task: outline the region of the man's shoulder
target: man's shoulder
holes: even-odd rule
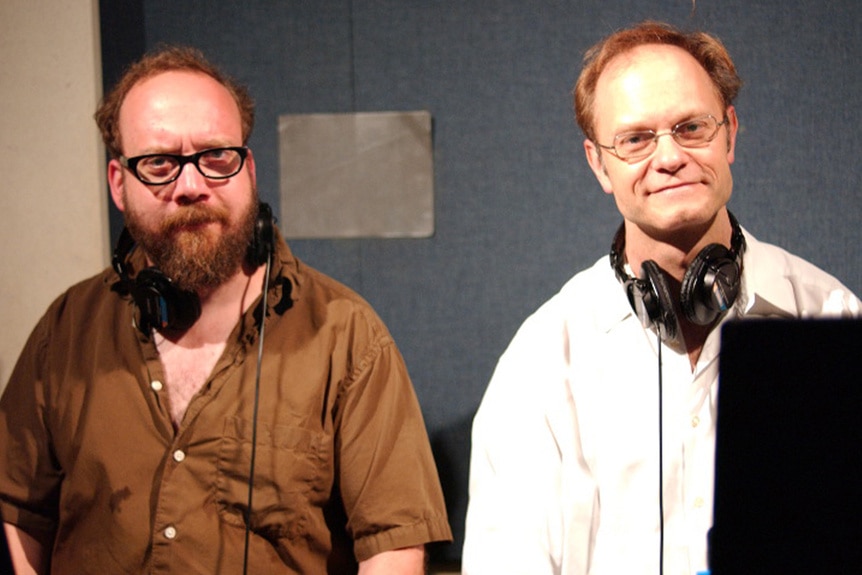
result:
[[[608,256],[603,256],[592,265],[583,269],[572,276],[563,284],[559,291],[541,305],[531,317],[535,316],[548,319],[555,318],[559,321],[563,321],[572,314],[579,315],[593,311],[603,306],[618,293],[612,290],[619,289],[619,294],[623,293],[622,288],[616,279],[610,264]]]
[[[578,272],[565,282],[558,292],[543,303],[523,321],[509,346],[516,349],[523,345],[538,349],[549,349],[554,346],[548,344],[575,336],[575,332],[584,337],[605,330],[629,311],[622,287],[614,275],[608,256],[603,256],[592,265]]]
[[[61,293],[49,304],[33,327],[27,345],[47,345],[54,341],[61,349],[68,349],[70,342],[78,342],[86,346],[93,344],[91,336],[100,331],[104,331],[105,323],[115,317],[118,307],[110,308],[121,301],[118,294],[111,292],[111,284],[118,278],[109,267],[101,272],[71,285]]]
[[[310,321],[320,325],[326,324],[343,326],[349,324],[355,329],[362,326],[374,334],[373,338],[390,338],[388,329],[378,314],[369,302],[353,288],[297,258],[291,255],[281,273],[291,284],[291,296],[296,306],[307,311],[310,315]]]
[[[47,313],[60,313],[71,306],[75,309],[97,305],[103,302],[106,295],[111,294],[115,285],[119,280],[112,268],[108,267],[94,275],[74,283],[56,297],[49,307]]]
[[[745,302],[750,311],[757,311],[758,305],[766,302],[792,316],[850,312],[858,313],[859,301],[856,295],[834,276],[810,262],[779,246],[758,240],[746,231],[747,248],[743,258],[743,283],[745,294]]]
[[[746,231],[745,233],[747,246],[743,259],[743,273],[760,277],[771,275],[779,275],[793,281],[821,283],[825,286],[832,286],[847,289],[842,283],[830,273],[822,269],[813,263],[795,254],[780,246],[759,240]]]
[[[359,292],[341,281],[314,267],[307,264],[297,258],[297,273],[296,278],[301,297],[310,298],[315,304],[340,305],[349,307],[354,311],[364,314],[369,314],[377,319],[377,315],[372,306]]]

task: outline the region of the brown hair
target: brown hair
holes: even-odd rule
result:
[[[717,93],[726,108],[732,104],[742,84],[734,65],[724,45],[715,37],[703,32],[685,33],[665,23],[653,21],[644,21],[636,26],[616,32],[596,44],[585,53],[583,69],[577,81],[574,91],[574,103],[576,120],[588,139],[595,141],[594,124],[594,104],[596,85],[601,74],[612,59],[641,45],[653,44],[677,46],[692,55],[706,71],[713,83]]]
[[[208,61],[198,49],[182,46],[167,46],[147,54],[128,68],[121,78],[101,102],[94,116],[107,149],[112,157],[117,158],[122,154],[122,144],[119,129],[119,119],[120,109],[128,93],[137,83],[165,72],[174,71],[185,71],[201,73],[209,76],[224,86],[231,94],[238,105],[242,127],[243,145],[248,141],[254,126],[254,103],[245,87],[237,83]]]

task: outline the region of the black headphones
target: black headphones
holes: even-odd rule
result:
[[[201,313],[200,299],[196,293],[179,288],[168,277],[155,267],[144,268],[132,279],[127,265],[128,257],[137,245],[126,227],[123,228],[113,255],[112,264],[120,279],[112,288],[122,295],[131,295],[139,311],[138,328],[145,334],[149,334],[152,329],[178,332],[187,330],[196,322]],[[274,225],[272,211],[268,204],[261,202],[247,254],[248,261],[254,265],[261,265],[267,262],[274,248]]]
[[[745,248],[744,235],[735,217],[728,211],[732,229],[731,246],[729,250],[724,246],[716,243],[708,245],[701,250],[688,267],[681,283],[680,296],[680,309],[687,320],[698,325],[710,325],[734,303],[740,289],[742,258]],[[610,252],[610,262],[618,279],[623,285],[630,303],[645,327],[656,326],[662,339],[666,341],[676,340],[680,331],[669,286],[665,274],[654,260],[643,261],[641,272],[642,278],[632,277],[624,269],[625,228],[622,224],[616,234]]]

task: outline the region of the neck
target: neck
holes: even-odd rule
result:
[[[680,332],[676,342],[668,344],[679,352],[684,352],[688,355],[693,373],[706,340],[715,324],[707,325],[699,325],[689,321],[682,311],[680,304],[680,297],[681,285],[678,279],[668,278],[668,287],[670,291],[676,317]]]
[[[670,231],[665,234],[652,233],[627,220],[625,224],[625,259],[636,274],[645,260],[654,260],[667,275],[681,282],[688,267],[700,251],[709,244],[716,243],[729,247],[731,243],[732,227],[725,210],[721,210],[710,222],[700,226]]]

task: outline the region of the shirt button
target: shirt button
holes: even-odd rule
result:
[[[163,383],[157,380],[153,380],[150,385],[151,385],[151,389],[157,392],[163,390]]]
[[[177,462],[181,462],[185,459],[186,455],[183,451],[178,449],[178,450],[174,451],[173,454],[173,459]]]
[[[694,507],[699,509],[703,507],[704,506],[704,502],[703,498],[699,497],[696,497],[694,501]]]
[[[692,416],[691,424],[692,428],[695,428],[699,426],[700,420],[698,416],[694,416],[693,418]]]
[[[167,539],[171,540],[175,538],[177,534],[176,528],[173,526],[167,526],[164,531],[164,535]]]

